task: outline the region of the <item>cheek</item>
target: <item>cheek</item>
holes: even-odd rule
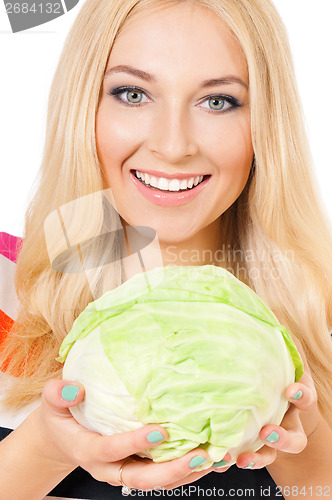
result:
[[[123,163],[128,157],[132,155],[139,146],[140,140],[139,130],[135,124],[134,120],[124,119],[113,112],[108,111],[106,106],[101,105],[97,113],[96,122],[96,142],[98,157],[106,173],[111,167],[116,167]]]
[[[225,178],[229,178],[229,180],[236,181],[240,184],[246,179],[250,171],[253,158],[253,149],[252,145],[250,125],[248,120],[230,120],[224,123],[219,129],[214,129],[212,133],[205,137],[206,149],[210,159],[216,167],[219,174]]]

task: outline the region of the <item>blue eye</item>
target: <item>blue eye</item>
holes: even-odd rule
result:
[[[119,101],[128,106],[135,105],[139,105],[149,101],[149,100],[144,91],[138,88],[132,87],[119,87],[113,89],[108,92],[108,94],[113,96]]]
[[[230,96],[210,96],[202,101],[201,102],[200,106],[207,109],[210,112],[225,112],[241,106],[243,105],[235,98]]]
[[[123,104],[130,107],[140,106],[146,103],[152,102],[145,91],[137,87],[129,87],[123,86],[112,89],[107,93]],[[204,108],[209,112],[221,113],[233,110],[234,109],[243,106],[237,99],[231,96],[219,95],[208,96],[200,101],[199,106]]]
[[[225,105],[227,105],[227,101],[223,99],[219,98],[210,98],[208,101],[210,109],[219,110],[224,109]]]
[[[135,103],[139,103],[142,101],[143,97],[143,93],[138,91],[134,90],[126,93],[126,99],[130,102]]]

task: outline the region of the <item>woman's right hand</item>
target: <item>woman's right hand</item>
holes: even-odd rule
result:
[[[84,400],[84,388],[77,383],[61,380],[50,380],[45,386],[42,397],[42,404],[36,416],[39,428],[40,448],[46,459],[69,473],[78,466],[86,470],[96,479],[116,486],[120,486],[119,475],[120,467],[130,456],[158,444],[168,437],[166,430],[157,425],[147,425],[137,430],[107,436],[85,429],[74,419],[69,409]],[[151,460],[146,458],[134,457],[135,462],[130,462],[123,470],[123,481],[131,488],[144,490],[158,488],[168,489],[193,482],[215,469],[211,467],[202,471],[194,471],[198,458],[192,463],[192,459],[198,456],[208,460],[208,454],[203,450],[198,448],[191,451],[181,458],[162,463],[155,463]],[[61,396],[68,392],[67,386],[80,388],[73,401],[67,401]],[[154,444],[149,441],[149,436],[156,437],[156,432],[160,432],[164,438]],[[217,471],[228,470],[225,466]]]

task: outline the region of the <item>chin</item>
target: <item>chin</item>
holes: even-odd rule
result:
[[[157,232],[157,234],[159,242],[164,244],[171,245],[181,245],[186,243],[193,235],[188,235],[187,237],[180,230],[178,235],[177,237],[177,232],[173,230],[164,231],[166,230],[155,231]]]

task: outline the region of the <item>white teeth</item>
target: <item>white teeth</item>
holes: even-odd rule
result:
[[[182,180],[180,185],[180,189],[187,189],[187,182],[186,180]]]
[[[157,184],[158,189],[163,190],[169,190],[169,182],[164,178],[159,178],[158,181],[158,186]],[[146,182],[147,184],[149,183],[147,182]]]
[[[137,178],[142,180],[146,184],[150,185],[161,190],[178,191],[187,189],[191,189],[192,187],[197,185],[203,181],[204,176],[193,177],[187,180],[171,179],[171,180],[161,177],[150,176],[149,174],[141,172],[136,170],[135,173]]]
[[[151,176],[150,181],[150,185],[157,188],[158,182],[157,178],[153,176]]]
[[[188,188],[192,188],[193,187],[194,179],[195,178],[191,178],[188,182]]]
[[[172,191],[179,191],[181,189],[180,186],[180,180],[174,179],[172,179],[169,183],[169,190]]]

